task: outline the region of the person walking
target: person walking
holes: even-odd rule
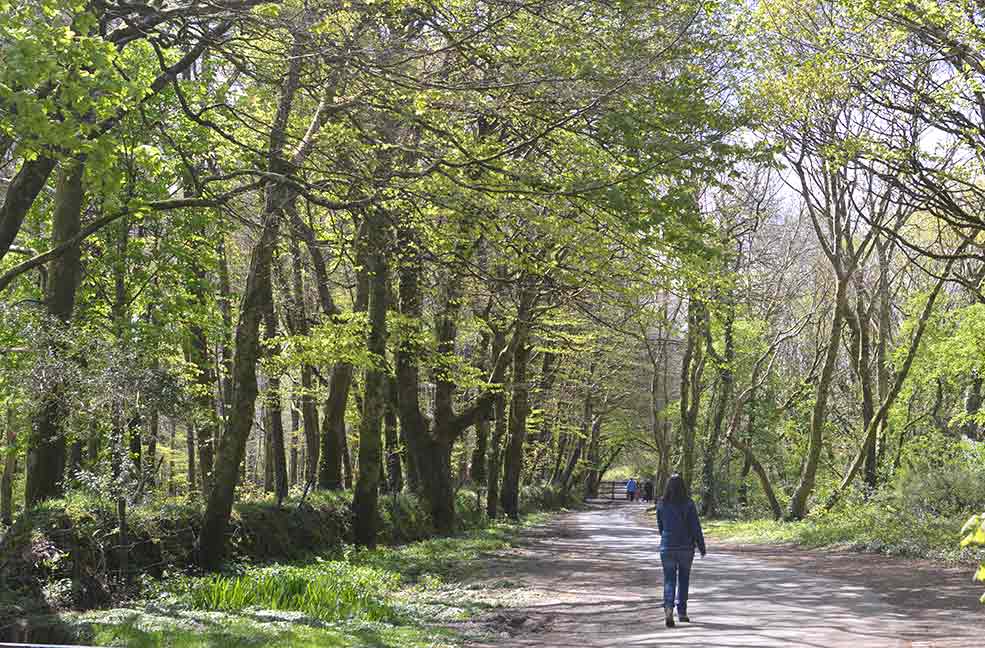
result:
[[[664,583],[663,603],[666,627],[675,627],[674,617],[675,597],[678,617],[681,622],[689,622],[687,607],[691,567],[694,558],[695,548],[705,557],[706,547],[696,507],[688,494],[685,482],[679,474],[674,474],[668,479],[662,500],[657,508],[658,529],[661,535],[660,553]]]
[[[627,498],[630,502],[635,501],[638,485],[635,479],[631,477],[627,482],[626,486]]]
[[[654,485],[652,480],[648,478],[644,485],[643,492],[643,501],[648,502],[652,502],[654,495]]]

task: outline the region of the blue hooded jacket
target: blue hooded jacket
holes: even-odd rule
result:
[[[668,502],[662,502],[657,510],[658,528],[661,534],[660,551],[686,550],[691,552],[696,546],[702,555],[706,552],[704,539],[697,511],[693,501],[689,500],[683,504],[676,504]]]

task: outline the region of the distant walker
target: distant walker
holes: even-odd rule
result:
[[[634,478],[630,477],[626,484],[626,489],[627,499],[632,502],[636,500],[637,496],[638,488],[638,483]]]

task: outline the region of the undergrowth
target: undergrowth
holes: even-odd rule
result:
[[[302,503],[291,502],[279,510],[263,500],[237,504],[231,558],[221,573],[201,576],[189,570],[191,550],[174,531],[195,524],[196,504],[162,503],[157,512],[134,510],[132,535],[140,539],[157,571],[139,573],[123,597],[112,591],[116,607],[85,612],[66,612],[72,605],[72,580],[66,577],[77,569],[83,530],[91,536],[83,542],[94,565],[112,554],[112,529],[104,530],[113,512],[96,499],[73,496],[35,511],[30,524],[46,521],[21,538],[8,533],[2,542],[32,548],[17,569],[0,555],[0,577],[17,574],[22,583],[35,583],[23,593],[37,601],[45,622],[21,639],[69,643],[76,640],[106,646],[326,646],[432,648],[459,645],[453,634],[434,624],[467,619],[483,608],[470,602],[468,577],[479,567],[482,556],[510,546],[521,526],[541,522],[543,514],[527,514],[522,522],[487,521],[475,492],[460,491],[457,502],[460,533],[453,537],[434,537],[427,514],[416,497],[404,494],[381,498],[381,546],[370,551],[349,545],[348,494],[317,494]],[[564,499],[549,489],[528,490],[526,509],[557,508]],[[57,600],[49,596],[49,583],[64,583],[66,595]],[[16,617],[27,610],[18,604],[10,609]]]
[[[769,544],[792,543],[811,548],[838,547],[851,550],[875,552],[893,556],[934,559],[949,562],[964,562],[976,560],[982,553],[969,548],[961,549],[955,540],[968,515],[958,514],[935,516],[888,507],[885,503],[873,503],[843,506],[826,514],[811,516],[804,520],[792,522],[777,521],[770,519],[734,520],[705,522],[705,534],[719,539],[752,544]]]

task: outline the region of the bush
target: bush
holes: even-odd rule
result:
[[[923,439],[908,451],[905,463],[895,481],[895,489],[899,507],[928,515],[967,517],[969,511],[977,510],[985,499],[985,458],[979,456],[981,449],[969,445],[966,441],[950,439],[938,440]]]
[[[552,484],[541,484],[525,486],[521,492],[521,508],[523,512],[546,511],[555,511],[571,507],[576,502],[571,494]]]
[[[426,503],[412,493],[402,492],[397,494],[381,494],[379,504],[382,525],[380,540],[386,544],[400,544],[417,541],[429,537],[433,534],[433,527],[430,516],[426,509]]]

